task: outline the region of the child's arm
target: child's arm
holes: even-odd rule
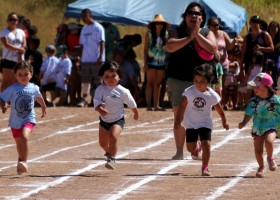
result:
[[[175,116],[174,125],[174,129],[180,128],[178,127],[180,126],[184,116],[184,113],[188,103],[188,100],[186,96],[183,96],[181,103],[178,108],[177,115]]]
[[[0,104],[2,112],[2,113],[6,113],[7,110],[9,106],[8,107],[8,103],[7,105],[6,102],[1,99],[0,100]]]
[[[70,75],[67,74],[64,80],[64,83],[67,84],[69,83]]]
[[[42,113],[41,118],[45,117],[46,113],[46,105],[44,99],[42,98],[37,97],[36,100],[40,105],[42,109]]]
[[[132,108],[133,114],[134,112],[134,117],[133,118],[134,120],[138,120],[139,114],[138,109],[136,108]]]
[[[246,126],[246,125],[250,120],[252,117],[253,116],[245,115],[244,116],[243,121],[239,123],[238,128],[241,129]]]
[[[214,105],[214,107],[217,112],[221,118],[223,127],[227,130],[229,129],[229,125],[227,123],[225,115],[220,103],[216,103],[218,104]]]
[[[104,117],[108,115],[108,110],[104,108],[104,105],[106,104],[102,104],[98,105],[95,109],[100,115]]]

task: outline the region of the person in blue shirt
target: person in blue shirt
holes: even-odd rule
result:
[[[42,113],[41,117],[44,117],[46,114],[46,106],[43,98],[41,94],[38,86],[33,83],[30,83],[33,73],[33,69],[32,65],[25,61],[20,61],[15,65],[14,69],[15,77],[17,82],[13,84],[3,91],[0,95],[1,107],[2,113],[6,113],[7,109],[10,108],[9,126],[10,126],[17,147],[18,155],[17,173],[20,174],[27,172],[28,168],[27,161],[28,160],[29,148],[28,142],[29,136],[36,124],[36,115],[34,109],[34,99],[38,102],[42,108]]]

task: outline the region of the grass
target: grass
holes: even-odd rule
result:
[[[6,21],[7,15],[11,12],[16,12],[23,15],[28,17],[31,21],[31,24],[37,26],[39,31],[38,34],[41,40],[41,44],[39,49],[43,52],[46,45],[54,43],[56,32],[56,28],[62,21],[64,11],[68,3],[75,2],[72,0],[1,0],[1,4],[0,15],[2,20],[0,22],[0,29],[6,27]],[[259,15],[265,20],[269,23],[273,20],[280,22],[280,4],[277,2],[280,0],[234,0],[232,1],[245,8],[246,8],[247,12],[248,18],[253,15]],[[147,29],[144,27],[126,26],[118,25],[119,30],[121,35],[138,33],[142,35],[142,39],[144,40],[145,34]],[[139,60],[143,60],[143,43],[135,49]],[[246,28],[244,28],[241,33],[241,35],[246,35]]]

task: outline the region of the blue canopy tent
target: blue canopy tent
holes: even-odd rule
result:
[[[195,1],[195,0],[119,0],[79,0],[69,4],[64,14],[65,17],[80,18],[82,9],[89,8],[92,12],[95,20],[127,25],[144,26],[148,24],[157,13],[162,13],[166,21],[172,24],[173,28],[179,25],[182,20],[181,15],[185,10],[189,3]],[[207,14],[207,19],[212,16],[215,16],[219,18],[224,29],[230,36],[235,36],[240,33],[247,20],[246,10],[229,0],[196,0],[204,6]]]

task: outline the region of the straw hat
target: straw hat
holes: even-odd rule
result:
[[[159,13],[160,14],[156,14],[153,20],[153,21],[150,22],[147,26],[147,28],[151,29],[149,28],[151,28],[151,24],[154,23],[159,22],[166,23],[166,29],[170,29],[171,28],[171,24],[170,24],[164,20],[163,16]]]

